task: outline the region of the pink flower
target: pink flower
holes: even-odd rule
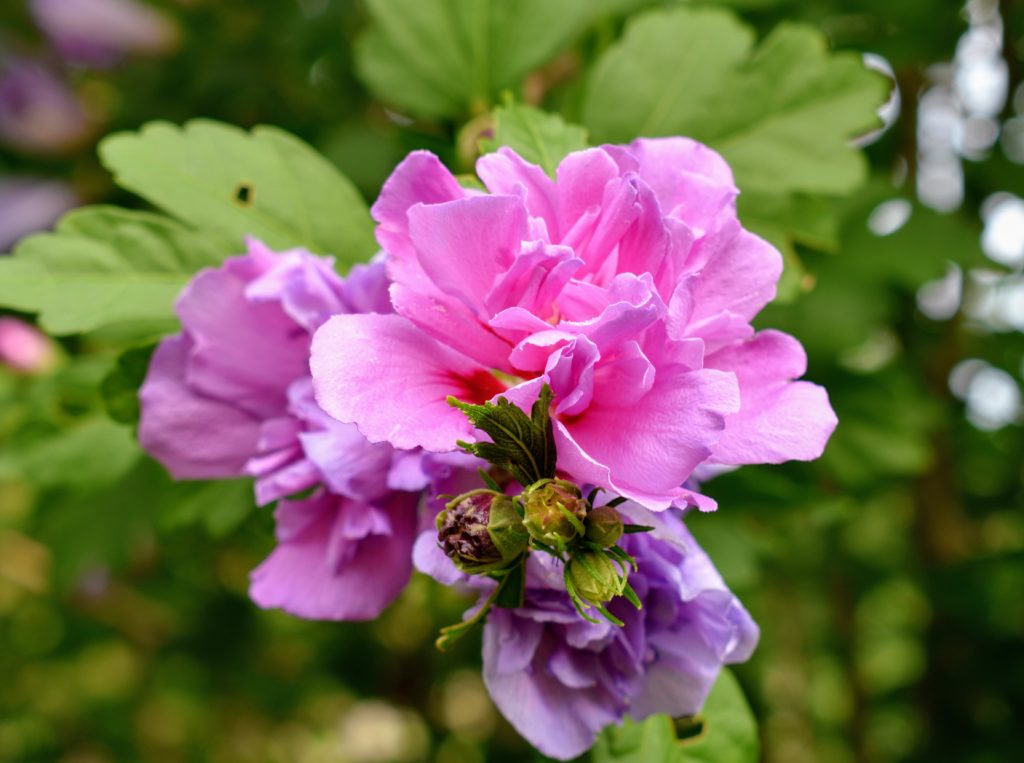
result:
[[[345,280],[334,272],[331,261],[298,249],[278,254],[250,240],[248,254],[227,260],[222,267],[201,272],[177,300],[183,332],[162,342],[156,351],[140,394],[141,414],[139,434],[143,447],[179,479],[213,479],[249,475],[256,477],[256,495],[260,505],[276,501],[277,547],[253,573],[250,595],[260,606],[281,608],[298,616],[317,619],[361,620],[373,618],[403,590],[411,572],[411,556],[421,490],[450,477],[451,463],[418,453],[397,453],[389,445],[369,443],[352,424],[342,424],[326,415],[314,402],[308,364],[312,333],[333,314],[388,311],[387,281],[380,263],[356,267]]]
[[[682,487],[698,464],[731,465],[817,458],[837,423],[823,388],[795,380],[805,372],[806,358],[797,340],[772,330],[755,334],[750,321],[773,296],[782,266],[780,253],[738,223],[732,174],[721,156],[689,139],[670,138],[578,151],[562,160],[554,180],[507,148],[479,159],[476,170],[490,193],[465,190],[431,153],[415,151],[394,171],[373,208],[379,241],[386,254],[394,315],[338,315],[315,334],[311,364],[318,402],[334,418],[355,424],[370,441],[443,452],[477,436],[462,414],[445,403],[448,395],[475,402],[503,394],[526,408],[544,383],[551,385],[559,470],[574,481],[605,487],[655,510],[692,503],[711,508],[713,502]]]
[[[34,327],[18,319],[7,317],[0,317],[0,365],[19,373],[30,374],[42,374],[52,369],[57,364],[57,354],[53,343],[43,334]]]

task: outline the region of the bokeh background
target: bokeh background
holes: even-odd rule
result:
[[[782,22],[804,22],[820,30],[833,48],[854,50],[895,82],[894,95],[880,113],[885,127],[857,139],[871,163],[864,184],[820,200],[784,245],[788,268],[779,300],[759,320],[797,335],[810,353],[810,378],[827,386],[841,423],[823,459],[812,464],[742,469],[708,483],[719,513],[689,523],[764,630],[754,659],[736,671],[760,722],[764,760],[773,763],[1006,763],[1024,760],[1024,437],[1020,391],[1024,369],[1024,3],[1007,0],[733,0],[721,3],[764,36]],[[246,598],[247,575],[272,545],[270,513],[252,509],[246,484],[172,485],[157,465],[140,458],[129,430],[105,415],[111,400],[133,405],[106,382],[124,344],[114,331],[65,338],[55,345],[34,337],[10,316],[0,316],[0,761],[82,763],[122,761],[251,763],[521,761],[539,759],[496,714],[479,679],[479,634],[442,656],[431,645],[437,627],[456,620],[467,602],[417,576],[401,600],[373,624],[319,624],[257,610]],[[463,172],[487,123],[479,104],[427,116],[384,105],[354,53],[383,4],[328,0],[5,0],[0,6],[0,252],[77,204],[108,202],[137,207],[141,202],[115,187],[95,155],[99,137],[158,118],[179,122],[201,115],[245,127],[272,123],[303,137],[344,170],[369,201],[405,151],[426,146]],[[633,15],[667,3],[602,0],[566,34],[561,49],[515,84],[516,96],[580,121],[582,82]]]

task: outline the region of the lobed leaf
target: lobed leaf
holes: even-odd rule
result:
[[[368,0],[367,5],[372,25],[356,44],[356,67],[363,81],[383,100],[415,116],[433,119],[452,118],[471,112],[484,112],[499,92],[517,87],[525,76],[570,44],[602,8],[592,7],[589,0],[431,0]]]
[[[180,127],[164,122],[153,122],[134,133],[118,133],[101,142],[99,152],[104,165],[114,174],[116,183],[198,230],[215,232],[240,251],[246,234],[255,236],[276,250],[302,246],[316,253],[333,255],[344,265],[366,260],[377,249],[367,205],[353,185],[327,160],[296,137],[273,127],[256,127],[249,133],[232,126],[205,120],[194,120]]]
[[[510,147],[526,160],[542,167],[552,177],[561,159],[571,152],[587,148],[587,134],[585,128],[565,122],[558,114],[550,114],[530,106],[510,102],[494,110],[494,136],[480,142],[484,152],[496,151],[501,145]]]
[[[776,194],[792,192],[846,194],[866,179],[866,161],[849,143],[850,139],[878,125],[876,111],[887,96],[889,85],[883,76],[866,68],[856,53],[829,53],[825,37],[811,26],[781,23],[755,51],[753,30],[725,10],[680,8],[647,12],[630,22],[623,37],[602,56],[589,79],[583,121],[597,141],[628,141],[637,136],[689,135],[716,148],[731,164],[741,189]]]
[[[146,321],[173,321],[173,301],[192,275],[202,267],[219,264],[233,250],[219,237],[198,233],[160,215],[99,206],[74,210],[63,218],[54,232],[32,235],[18,244],[13,257],[0,259],[0,306],[39,314],[40,325],[52,334],[63,335],[88,331],[113,324]]]

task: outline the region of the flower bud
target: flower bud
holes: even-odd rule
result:
[[[608,556],[601,552],[586,552],[572,558],[569,563],[568,574],[577,594],[587,602],[600,605],[623,593],[624,584],[618,569]]]
[[[481,574],[499,569],[510,564],[527,548],[528,536],[511,498],[495,491],[482,489],[463,494],[447,504],[437,518],[438,538],[442,549],[460,570],[472,574]]]
[[[525,509],[524,524],[532,537],[541,542],[559,549],[563,548],[565,544],[580,535],[586,515],[587,503],[581,496],[579,489],[570,483],[560,480],[543,480],[529,487],[522,495]]]
[[[620,514],[612,506],[599,506],[591,510],[587,515],[585,525],[587,539],[604,547],[612,547],[622,537],[624,530],[624,524]]]

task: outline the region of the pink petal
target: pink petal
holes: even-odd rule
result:
[[[466,401],[481,402],[504,388],[485,369],[464,356],[426,336],[410,322],[399,315],[337,315],[321,328],[314,337],[311,362],[317,402],[328,414],[341,421],[355,424],[372,443],[386,441],[401,449],[423,448],[429,451],[443,452],[454,450],[458,439],[473,441],[473,430],[463,414],[446,403],[449,394]]]
[[[254,258],[244,257],[229,262],[223,269],[202,271],[178,298],[176,309],[192,341],[186,371],[189,385],[207,396],[231,402],[263,418],[281,415],[285,409],[287,388],[293,380],[308,373],[309,334],[298,327],[277,302],[254,302],[246,297],[247,279],[237,272],[237,268],[252,268]]]
[[[458,297],[485,320],[490,317],[483,309],[483,298],[490,292],[498,277],[510,267],[526,235],[527,221],[526,210],[520,198],[513,196],[477,196],[443,204],[417,205],[408,210],[409,234],[418,254],[420,264],[426,274],[442,292]]]
[[[199,395],[185,383],[185,367],[190,345],[187,339],[177,336],[163,340],[152,357],[146,379],[139,393],[141,409],[139,436],[142,447],[165,466],[176,479],[205,479],[234,477],[242,474],[246,461],[256,453],[260,430],[259,420],[235,406]]]
[[[706,366],[734,372],[739,380],[742,409],[727,419],[725,433],[714,449],[714,462],[728,464],[779,463],[788,460],[812,460],[819,457],[838,422],[824,389],[812,383],[791,381],[806,371],[806,356],[797,339],[777,331],[763,331],[747,342],[728,347],[708,356]]]
[[[250,597],[261,607],[282,609],[299,617],[322,620],[367,620],[375,618],[403,590],[411,572],[411,556],[416,517],[414,495],[398,497],[383,509],[388,518],[386,532],[370,532],[357,538],[345,537],[346,516],[366,514],[370,507],[324,492],[305,501],[280,501],[276,514],[280,529],[278,546],[251,575]]]
[[[553,180],[538,166],[525,161],[514,151],[507,147],[502,147],[496,152],[487,154],[478,159],[476,165],[477,174],[492,194],[521,196],[530,215],[542,219],[552,240],[557,240],[559,233],[558,225],[556,189]]]
[[[739,394],[735,376],[721,371],[706,369],[684,373],[681,369],[667,369],[669,373],[659,373],[649,393],[638,401],[624,406],[618,399],[632,400],[626,389],[621,396],[613,389],[602,389],[588,409],[575,419],[556,422],[555,432],[560,468],[581,482],[589,482],[617,492],[653,510],[665,510],[681,493],[681,486],[696,466],[708,457],[725,428],[725,417],[739,409]]]
[[[374,218],[380,224],[377,229],[377,239],[383,249],[391,255],[406,258],[413,256],[408,234],[407,211],[417,204],[438,204],[463,198],[466,194],[455,178],[435,155],[427,151],[416,151],[409,154],[398,166],[385,183],[376,202],[370,210]]]

